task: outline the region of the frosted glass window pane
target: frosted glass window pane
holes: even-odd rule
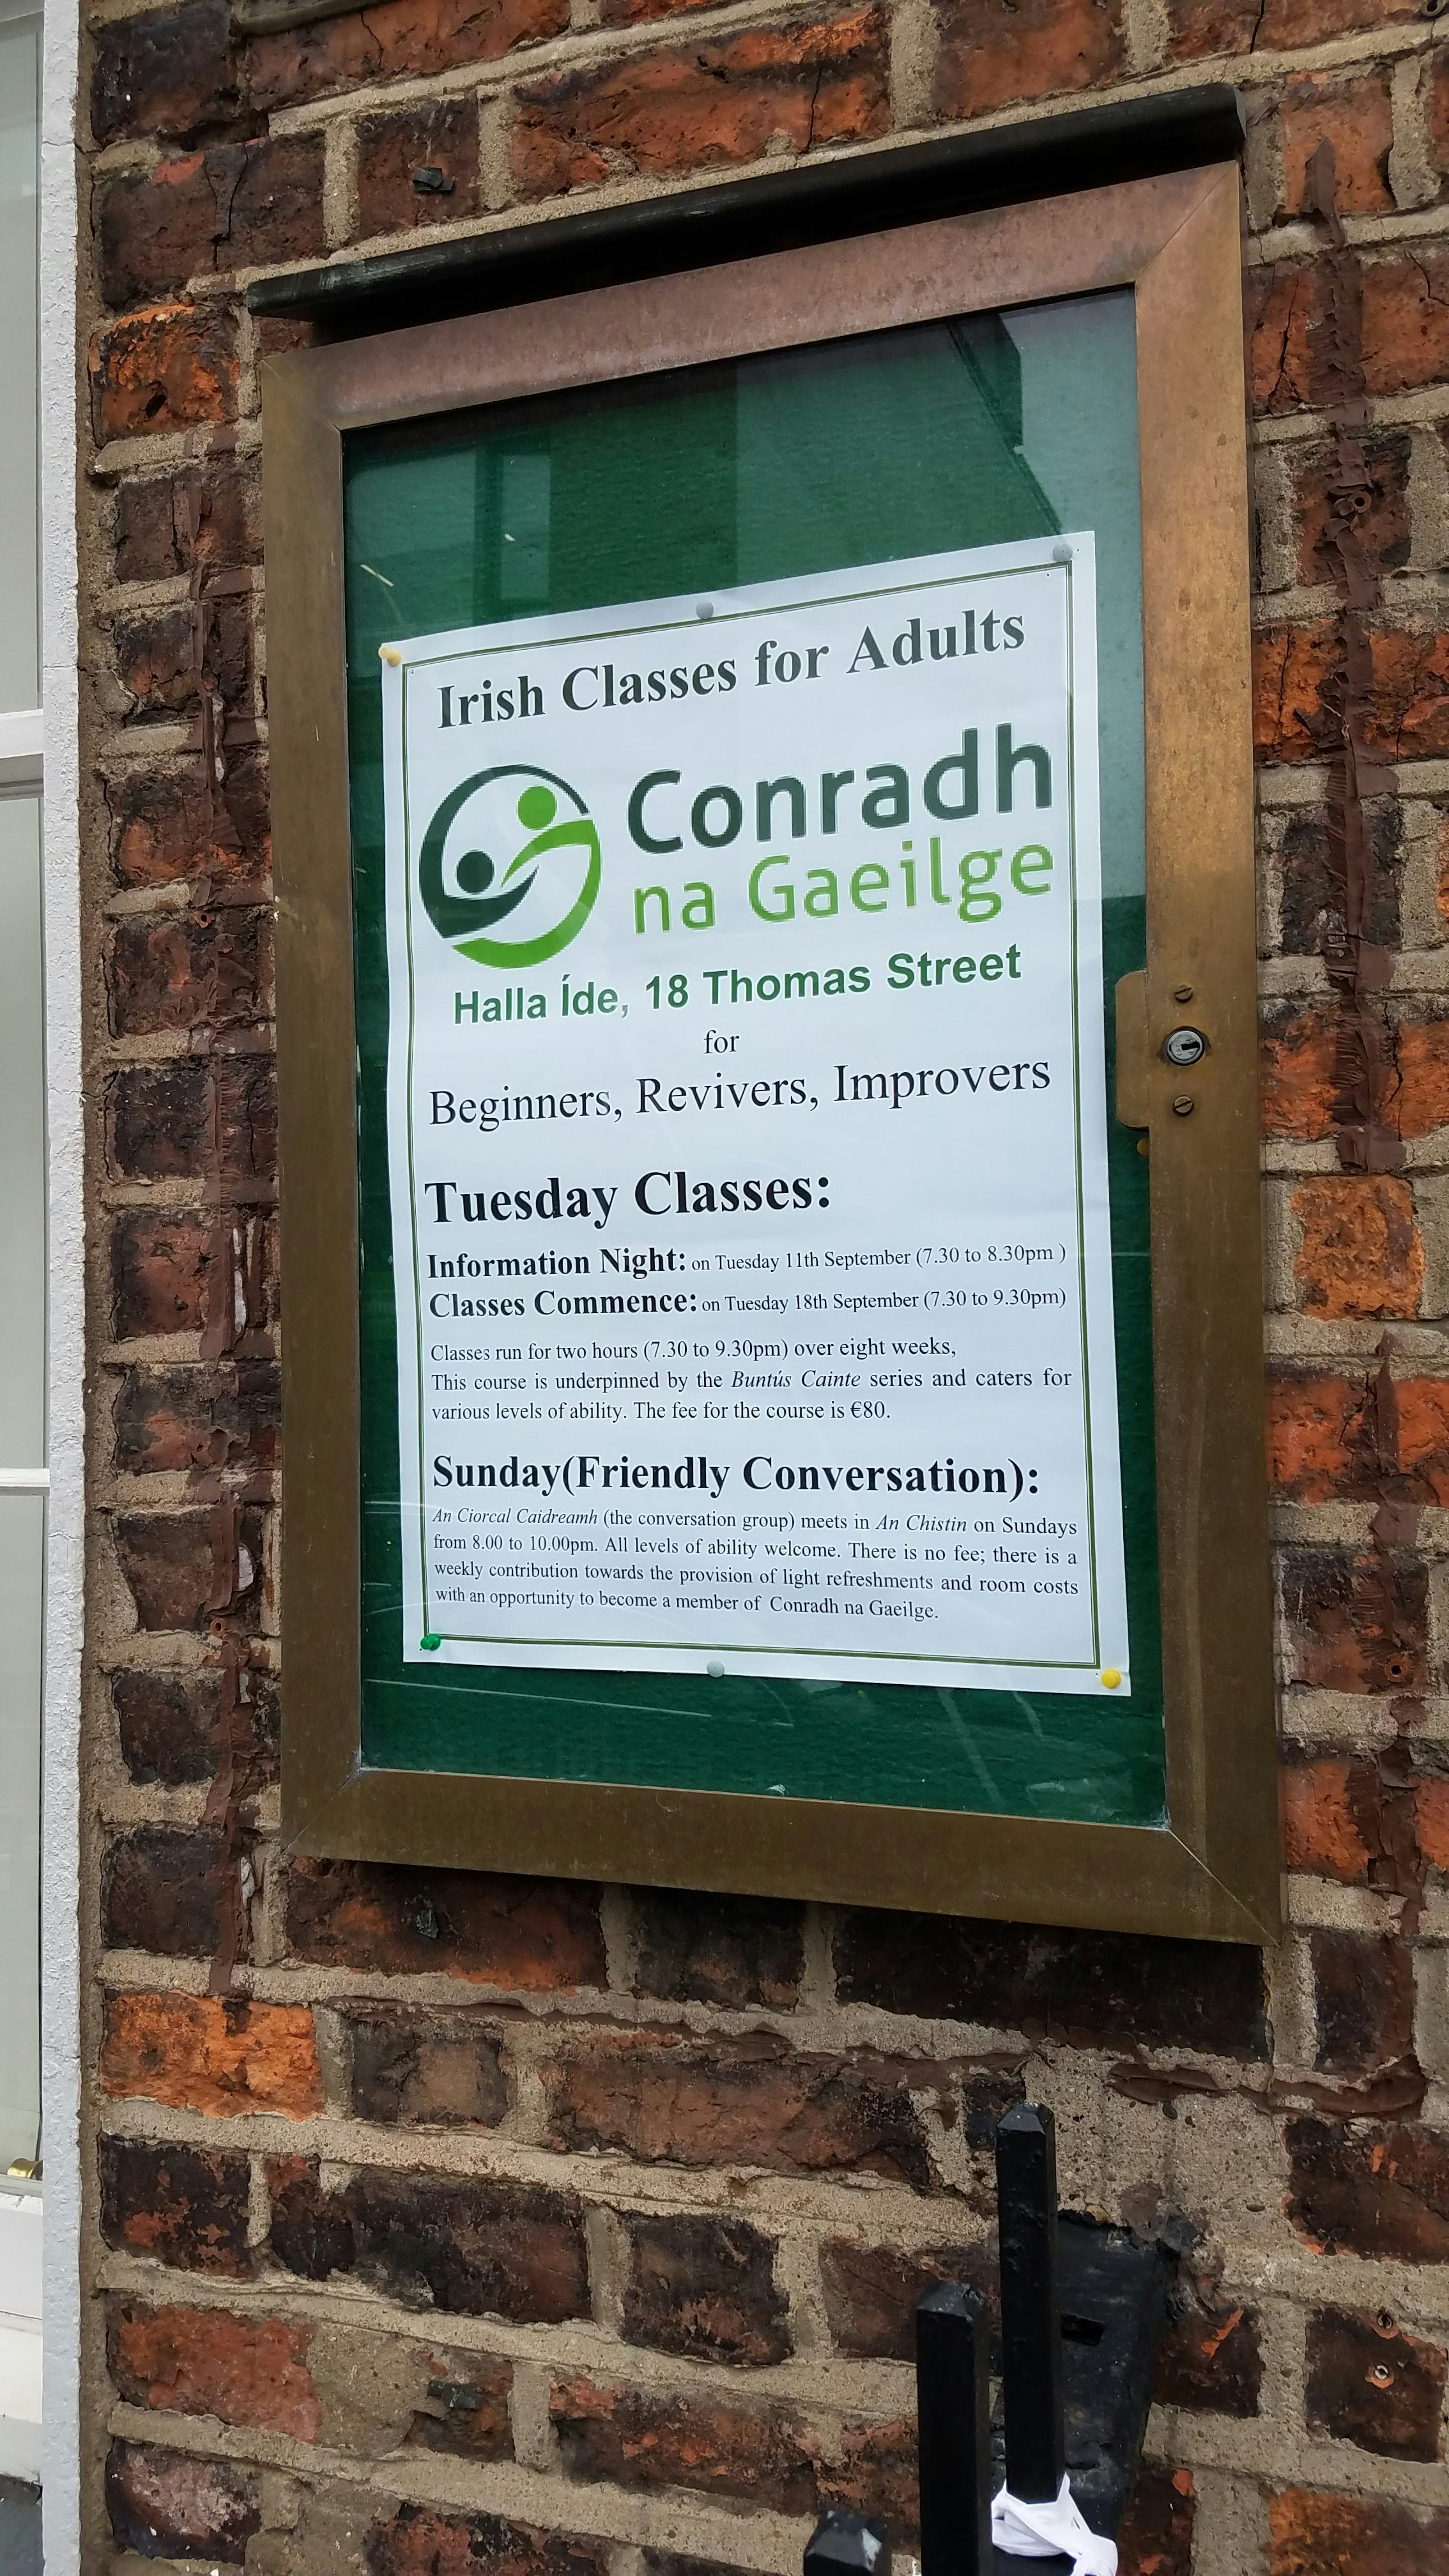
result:
[[[42,1582],[44,1503],[42,1495],[0,1495],[0,2169],[36,2156],[39,2113],[39,1830]]]
[[[0,710],[32,708],[39,704],[38,651],[38,433],[37,388],[38,298],[37,261],[39,18],[0,20],[0,603]]]
[[[0,1341],[0,1468],[41,1465],[45,1458],[45,1164],[39,803],[35,797],[0,797],[0,1097],[6,1105],[0,1124],[0,1312],[6,1320]]]

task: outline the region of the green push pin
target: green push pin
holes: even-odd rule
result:
[[[440,1635],[429,1631],[421,1638],[420,1643],[421,1651],[434,1652],[440,1648],[442,1640]]]

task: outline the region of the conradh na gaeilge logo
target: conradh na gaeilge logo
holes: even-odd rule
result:
[[[601,853],[597,828],[579,794],[560,776],[523,763],[490,768],[463,781],[442,800],[424,833],[419,860],[419,894],[434,928],[463,958],[509,970],[538,965],[573,941],[592,910],[601,882]]]

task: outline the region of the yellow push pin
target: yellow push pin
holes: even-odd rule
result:
[[[389,665],[395,667],[400,665],[402,658],[401,649],[393,645],[384,645],[380,648],[380,658]]]
[[[1115,1690],[1120,1686],[1122,1678],[1121,1672],[1116,1667],[1108,1667],[1101,1671],[1100,1677],[1103,1687],[1109,1690]]]

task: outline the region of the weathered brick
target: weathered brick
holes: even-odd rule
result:
[[[243,102],[231,44],[228,0],[181,0],[181,5],[103,24],[96,30],[90,101],[91,126],[96,143],[103,146],[126,136],[148,134],[182,142],[235,121]]]
[[[604,2545],[505,2521],[495,2516],[449,2514],[427,2505],[403,2504],[393,2519],[375,2529],[367,2548],[368,2576],[605,2576],[608,2560]]]
[[[1408,498],[1410,442],[1407,432],[1392,431],[1367,438],[1351,454],[1362,463],[1346,463],[1336,449],[1312,449],[1298,461],[1295,478],[1299,579],[1306,584],[1330,582],[1342,589],[1346,586],[1344,547],[1352,543],[1359,557],[1379,574],[1401,568],[1408,562],[1411,539]]]
[[[1423,1563],[1379,1552],[1293,1549],[1284,1554],[1282,1593],[1293,1677],[1316,1687],[1351,1692],[1416,1691],[1428,1687],[1427,1586]],[[1324,1795],[1332,1795],[1332,1763],[1323,1772]]]
[[[1269,2497],[1270,2555],[1268,2576],[1449,2576],[1449,2509],[1422,2515],[1388,2498],[1357,2498],[1291,2488]]]
[[[245,1998],[126,1992],[107,1995],[101,2056],[102,2089],[113,2096],[138,2096],[210,2116],[229,2117],[261,2111],[301,2120],[318,2113],[324,2105],[311,2010],[305,2006],[278,2006]]]
[[[120,2544],[146,2558],[203,2557],[213,2562],[240,2565],[261,2522],[256,2475],[246,2469],[157,2448],[119,2441],[112,2444],[106,2461],[106,2500],[112,2531]]]
[[[1346,1931],[1320,1928],[1309,1936],[1317,2033],[1316,2064],[1321,2070],[1358,2076],[1408,2057],[1413,2049],[1414,1995],[1412,1953],[1402,1942]]]
[[[1323,813],[1312,808],[1289,816],[1280,845],[1280,927],[1284,951],[1296,955],[1324,955],[1344,952],[1349,940],[1347,889],[1343,854],[1332,845]],[[1366,885],[1356,892],[1358,934],[1366,940],[1390,948],[1399,942],[1402,887],[1403,837],[1401,808],[1392,799],[1376,798],[1365,805],[1371,864]]]
[[[249,49],[249,95],[254,108],[265,111],[363,87],[391,77],[424,76],[453,67],[495,61],[518,45],[559,35],[569,22],[566,0],[381,0],[381,6],[257,38]]]
[[[1412,2336],[1386,2315],[1371,2316],[1334,2306],[1315,2311],[1308,2319],[1306,2413],[1309,2430],[1353,2443],[1380,2456],[1433,2462],[1443,2455],[1440,2430],[1446,2380],[1446,2352],[1444,2346]]]
[[[556,76],[521,87],[512,141],[513,178],[523,197],[538,198],[593,185],[628,171],[657,176],[751,160],[770,150],[801,153],[823,145],[865,141],[886,131],[890,119],[887,21],[882,11],[869,6],[839,18],[784,29],[760,28],[682,51],[631,57],[622,65]]]
[[[225,145],[108,179],[98,190],[101,289],[108,304],[121,306],[181,289],[193,278],[323,255],[327,247],[323,214],[323,139],[320,134],[291,134],[246,144]]]
[[[1292,1193],[1291,1206],[1301,1237],[1294,1268],[1302,1305],[1309,1314],[1338,1318],[1410,1317],[1417,1313],[1424,1280],[1424,1251],[1415,1218],[1412,1190],[1407,1182],[1394,1176],[1339,1174],[1304,1179]]]
[[[1438,381],[1449,374],[1449,255],[1425,242],[1410,260],[1395,257],[1363,263],[1362,358],[1365,389],[1372,395],[1393,395]]]
[[[112,824],[112,862],[118,883],[126,887],[164,886],[187,880],[217,881],[230,885],[263,879],[270,860],[265,765],[258,756],[245,755],[230,763],[217,795],[211,795],[199,765],[153,770],[136,765],[106,785]]]
[[[214,692],[231,709],[248,701],[251,684],[251,606],[245,595],[228,597],[116,616],[112,630],[117,678],[130,700],[126,718],[134,722],[168,721],[198,710],[203,693]]]
[[[1335,361],[1326,325],[1327,283],[1322,267],[1296,264],[1247,270],[1244,289],[1249,339],[1249,379],[1255,412],[1277,416],[1328,402],[1338,390]]]
[[[476,1983],[532,1993],[605,1985],[607,1972],[598,1914],[598,1891],[585,1883],[444,1870],[436,1871],[346,1861],[306,1860],[293,1864],[286,1895],[287,1938],[293,1954],[313,1964],[387,1973],[442,1972]]]
[[[968,1919],[858,1911],[845,1915],[835,1942],[841,1999],[895,2011],[1069,2039],[1184,2047],[1259,2059],[1267,2047],[1261,1955],[1251,1947],[1168,1939],[1146,1942],[1129,1935],[1062,1932]]]
[[[1449,2261],[1449,2135],[1424,2127],[1355,2125],[1353,2132],[1312,2117],[1290,2118],[1285,2133],[1292,2180],[1286,2210],[1302,2238],[1317,2250],[1413,2262]]]
[[[1289,762],[1321,759],[1340,740],[1340,717],[1324,699],[1340,675],[1341,645],[1337,628],[1324,620],[1310,625],[1259,629],[1254,635],[1254,745],[1265,762]]]
[[[1364,1382],[1321,1370],[1272,1374],[1267,1384],[1267,1439],[1270,1482],[1275,1492],[1294,1501],[1312,1503],[1353,1497],[1372,1490],[1379,1467],[1373,1408]]]
[[[102,2135],[98,2148],[102,2236],[110,2247],[188,2271],[235,2279],[248,2278],[254,2267],[248,2243],[249,2162],[241,2153]]]
[[[114,1076],[107,1089],[108,1148],[113,1172],[121,1179],[222,1178],[234,1194],[244,1198],[258,1182],[273,1183],[276,1166],[275,1072],[269,1058],[237,1057],[210,1064],[188,1061],[128,1067]]]
[[[240,1361],[199,1367],[131,1368],[124,1373],[114,1415],[116,1466],[131,1474],[197,1469],[246,1468],[266,1476],[277,1466],[280,1422],[280,1390],[276,1364],[269,1361]]]
[[[1325,141],[1333,145],[1335,201],[1340,214],[1365,214],[1393,210],[1388,164],[1393,141],[1392,106],[1387,78],[1370,74],[1356,78],[1302,77],[1289,83],[1279,111],[1283,180],[1279,212],[1290,217],[1305,212],[1307,163]]]
[[[469,2010],[417,2010],[380,2004],[351,2004],[341,2015],[349,2043],[349,2102],[354,2116],[412,2126],[495,2126],[509,2107],[498,2032]]]
[[[364,118],[358,123],[357,237],[399,233],[415,226],[460,220],[476,212],[479,200],[478,162],[479,140],[477,103],[471,99],[435,100],[400,114]],[[419,169],[438,170],[448,184],[447,193],[420,190],[413,185],[413,173]]]
[[[1391,1399],[1394,1453],[1409,1498],[1441,1505],[1449,1501],[1449,1381],[1436,1378],[1405,1378],[1394,1381]]]
[[[166,916],[158,920],[126,918],[114,930],[107,969],[112,1025],[118,1036],[219,1028],[256,1020],[270,1005],[270,926],[264,913],[231,906],[220,912]]]
[[[260,495],[256,473],[244,464],[218,460],[205,468],[120,483],[116,498],[115,542],[117,582],[153,582],[213,569],[243,567],[261,560]],[[121,21],[123,27],[147,22]]]
[[[625,2341],[688,2357],[738,2364],[765,2364],[785,2359],[792,2349],[786,2297],[774,2279],[775,2243],[743,2220],[705,2216],[629,2216],[625,2220],[629,2250],[620,2330]]]
[[[1391,761],[1444,757],[1449,751],[1449,633],[1385,628],[1370,634],[1371,676],[1369,698],[1360,729],[1366,747]]]
[[[209,1316],[215,1266],[224,1255],[212,1212],[128,1209],[114,1217],[112,1233],[112,1329],[117,1341],[160,1334],[201,1332]]]
[[[509,2403],[513,2377],[512,2364],[473,2351],[442,2356],[432,2355],[424,2400],[414,2411],[405,2440],[406,2447],[477,2461],[508,2459],[514,2455]]]
[[[854,2358],[915,2361],[914,2309],[926,2291],[945,2282],[966,2282],[987,2299],[993,2318],[999,2318],[999,2283],[994,2250],[982,2241],[904,2250],[837,2239],[822,2244],[819,2260],[827,2318],[835,2345]]]
[[[1417,1781],[1415,1795],[1416,1825],[1420,1849],[1427,1866],[1442,1871],[1449,1871],[1449,1777],[1431,1774]]]
[[[674,2032],[647,2029],[572,2043],[542,2069],[550,2143],[569,2150],[622,2149],[642,2158],[692,2165],[739,2164],[788,2172],[877,2171],[926,2189],[932,2180],[928,2149],[912,2090],[933,2091],[945,2101],[950,2088],[940,2069],[865,2056],[811,2056],[798,2053],[773,2034],[759,2033],[736,2039],[694,2040]]]
[[[236,415],[239,374],[235,317],[223,307],[168,304],[132,314],[92,339],[88,357],[94,433],[98,441],[155,434],[232,420]]]
[[[165,1956],[210,1957],[219,1947],[224,1877],[236,1871],[236,1862],[227,1863],[222,1835],[210,1829],[181,1830],[146,1824],[114,1837],[106,1851],[102,1873],[103,1940],[108,1948],[146,1951]]]
[[[632,2489],[679,2486],[739,2499],[780,2512],[806,2515],[817,2506],[815,2446],[796,2414],[778,2406],[751,2413],[709,2398],[653,2394],[576,2375],[554,2382],[550,2400],[551,2418],[567,2474]]]
[[[637,1945],[633,1992],[667,2001],[707,2003],[726,2010],[759,2006],[788,2009],[798,2001],[804,1962],[802,1909],[768,1900],[640,1889],[631,1893]]]
[[[1153,2396],[1158,2405],[1243,2418],[1259,2416],[1263,2374],[1259,2316],[1255,2310],[1240,2304],[1231,2304],[1189,2284],[1180,2292],[1157,2352]]]
[[[1340,1074],[1341,1021],[1335,1010],[1316,1006],[1300,1008],[1290,1003],[1269,1004],[1262,1008],[1259,1051],[1261,1119],[1264,1135],[1316,1140],[1332,1133],[1337,1123]]]
[[[202,1631],[224,1609],[240,1629],[255,1630],[260,1615],[262,1522],[261,1512],[247,1507],[236,1515],[235,1528],[225,1507],[170,1512],[112,1514],[112,1534],[119,1567],[134,1600],[140,1629]]]
[[[818,2478],[821,2507],[881,2516],[908,2546],[919,2542],[919,2509],[916,2426],[913,2415],[884,2423],[846,2424],[839,2435],[839,2459],[822,2464]]]
[[[225,1712],[222,1676],[218,1670],[169,1672],[145,1668],[117,1670],[110,1678],[122,1756],[130,1779],[138,1786],[180,1787],[213,1779],[231,1744],[239,1758],[237,1794],[246,1798],[276,1780],[279,1761],[279,1696],[276,1677],[268,1671],[249,1669],[240,1677],[241,1711],[234,1717]]]
[[[555,2323],[589,2313],[589,2299],[582,2215],[567,2195],[488,2180],[374,2171],[357,2172],[336,2194],[322,2191],[314,2164],[290,2157],[268,2168],[272,2194],[271,2247],[280,2263],[302,2277],[321,2279],[352,2272],[389,2296],[454,2314],[494,2314],[517,2321]]]
[[[1119,77],[1127,66],[1122,0],[1016,0],[1008,12],[1000,0],[937,0],[940,41],[933,97],[938,114],[952,118],[973,117],[1014,102],[1100,86]]]
[[[317,2440],[321,2412],[306,2361],[313,2328],[302,2322],[173,2305],[153,2307],[117,2298],[110,2303],[107,2321],[107,2358],[112,2378],[124,2402],[166,2412],[213,2416],[230,2426],[259,2427],[309,2442]]]
[[[1172,60],[1193,59],[1224,53],[1296,49],[1321,43],[1332,37],[1361,30],[1375,31],[1417,16],[1421,0],[1168,0]]]
[[[1190,2576],[1196,2499],[1192,2473],[1152,2462],[1141,2465],[1118,2535],[1119,2576]]]
[[[1373,1857],[1380,1847],[1380,1791],[1377,1771],[1369,1761],[1341,1755],[1293,1758],[1291,1748],[1281,1774],[1286,1865],[1349,1884],[1366,1883]]]

